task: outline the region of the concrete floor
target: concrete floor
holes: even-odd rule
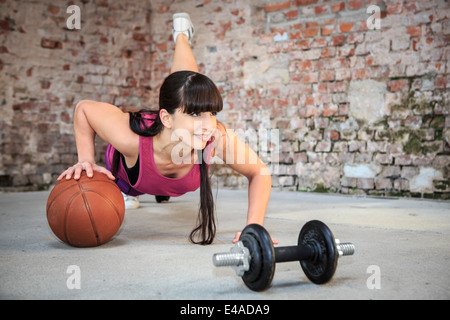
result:
[[[169,203],[157,204],[152,196],[141,196],[141,208],[127,211],[123,227],[111,242],[96,248],[73,248],[57,240],[47,225],[45,207],[49,192],[11,193],[0,195],[0,299],[223,299],[227,300],[316,299],[450,299],[450,203],[426,200],[365,198],[333,195],[273,191],[264,226],[281,245],[294,245],[303,224],[312,219],[319,219],[326,223],[340,240],[354,242],[357,250],[354,256],[341,258],[333,280],[327,284],[319,286],[308,281],[297,262],[278,264],[271,288],[261,293],[249,291],[231,268],[215,268],[212,263],[212,255],[217,252],[229,251],[234,234],[245,226],[247,203],[247,190],[219,190],[217,194],[218,232],[214,245],[204,247],[190,244],[186,239],[195,222],[199,193],[191,193],[179,198],[172,198]],[[68,267],[74,265],[79,268],[80,289],[69,289],[67,284],[74,276]],[[377,283],[374,279],[378,276],[380,288],[370,288]]]

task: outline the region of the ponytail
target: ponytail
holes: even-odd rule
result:
[[[215,237],[216,232],[214,199],[212,194],[210,178],[208,172],[208,163],[204,160],[203,155],[204,150],[208,150],[208,147],[202,150],[198,150],[198,156],[200,163],[200,206],[197,221],[197,226],[190,234],[189,238],[191,242],[195,244],[208,245],[212,243]],[[196,235],[200,232],[199,236],[200,240],[199,241],[195,241]]]

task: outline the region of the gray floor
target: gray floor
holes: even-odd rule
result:
[[[127,211],[123,226],[115,238],[105,245],[95,248],[80,249],[68,246],[56,239],[47,224],[45,210],[48,192],[14,193],[0,194],[0,299],[266,299],[450,299],[450,203],[424,200],[360,198],[344,196],[273,191],[264,226],[281,245],[294,245],[303,224],[312,219],[319,219],[326,223],[340,241],[353,241],[358,249],[354,256],[341,258],[334,279],[326,285],[318,286],[309,282],[296,262],[278,264],[271,289],[258,294],[247,289],[231,268],[215,268],[212,264],[212,255],[217,252],[228,251],[235,233],[245,226],[248,193],[244,190],[219,190],[217,195],[218,233],[214,245],[204,247],[190,244],[187,237],[195,222],[199,193],[192,193],[159,205],[149,196],[141,197],[142,208]],[[69,289],[67,283],[72,284],[73,275],[69,268],[72,264],[79,268],[80,289]],[[379,288],[372,287],[379,283]]]

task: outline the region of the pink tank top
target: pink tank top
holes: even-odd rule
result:
[[[178,197],[186,193],[197,190],[200,186],[200,165],[197,161],[191,170],[184,176],[180,178],[169,178],[162,175],[158,170],[154,161],[153,148],[153,137],[149,137],[139,136],[139,175],[136,184],[132,185],[129,180],[126,170],[123,165],[122,161],[119,161],[119,168],[116,177],[129,184],[132,188],[140,193],[154,195]],[[113,156],[115,150],[112,145],[107,145],[106,156],[107,167],[111,169]],[[206,155],[206,160],[209,169],[209,165],[211,154],[211,139],[207,144],[204,152]],[[150,121],[146,125],[152,125],[156,115],[142,115]]]

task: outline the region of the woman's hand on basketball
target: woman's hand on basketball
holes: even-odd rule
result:
[[[234,244],[239,241],[239,240],[241,233],[242,232],[237,232],[234,239],[233,239],[232,243]],[[274,245],[278,245],[279,244],[278,241],[272,238],[272,241]]]
[[[83,162],[79,162],[66,170],[58,177],[58,181],[62,180],[65,177],[67,181],[73,177],[76,181],[80,178],[82,171],[86,171],[87,177],[92,177],[95,171],[106,175],[110,180],[115,180],[115,178],[110,171],[105,168],[94,163],[89,162],[85,161]]]

